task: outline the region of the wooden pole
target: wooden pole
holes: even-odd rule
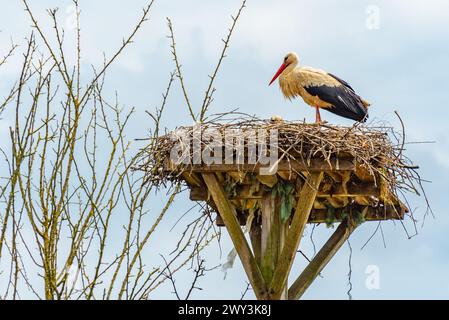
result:
[[[203,173],[202,176],[225,224],[232,241],[241,261],[255,294],[258,299],[266,299],[267,290],[265,281],[248,244],[236,216],[235,208],[230,203],[222,187],[218,182],[214,173]]]
[[[285,228],[287,224],[281,221],[280,210],[280,200],[278,196],[273,197],[271,192],[265,192],[262,200],[261,213],[262,217],[261,240],[261,258],[260,267],[266,283],[270,283],[272,279],[275,269],[278,263],[279,257],[284,245],[285,239]],[[278,299],[285,300],[288,298],[287,292],[287,285],[285,283],[283,293]],[[271,299],[270,293],[268,295],[267,299]]]
[[[284,247],[281,252],[277,265],[273,275],[268,294],[272,299],[279,299],[281,296],[284,288],[300,242],[305,225],[307,222],[320,184],[323,177],[323,172],[317,173],[310,173],[305,182],[299,194],[299,197],[294,215],[286,239]]]

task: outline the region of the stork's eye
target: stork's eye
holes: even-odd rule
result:
[[[286,62],[288,58],[288,56],[285,56],[284,58],[284,62]]]

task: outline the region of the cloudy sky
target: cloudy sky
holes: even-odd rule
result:
[[[314,0],[288,1],[249,0],[231,42],[231,46],[216,83],[217,90],[211,112],[223,112],[235,109],[264,118],[277,114],[289,120],[301,119],[314,120],[314,110],[300,101],[286,102],[276,86],[268,87],[267,83],[279,66],[286,52],[295,51],[299,54],[301,63],[329,71],[348,81],[364,97],[371,102],[370,120],[387,122],[400,128],[394,110],[399,112],[406,126],[408,141],[436,141],[432,144],[408,144],[406,153],[421,166],[422,177],[432,182],[425,185],[435,216],[421,224],[425,206],[422,198],[410,198],[420,221],[416,238],[408,239],[402,224],[388,222],[382,223],[386,248],[379,233],[362,251],[363,245],[376,228],[377,223],[365,223],[351,238],[352,252],[352,295],[354,299],[425,298],[449,298],[449,217],[444,202],[449,191],[449,115],[447,104],[449,100],[449,2],[445,0],[369,0]],[[120,101],[128,106],[135,106],[139,115],[157,105],[173,65],[170,54],[166,17],[172,18],[187,87],[194,106],[200,106],[208,79],[221,50],[222,41],[230,24],[230,17],[239,7],[240,1],[156,0],[149,20],[139,32],[133,45],[126,50],[109,73],[108,90],[119,93]],[[98,65],[118,47],[138,18],[146,1],[81,1],[81,9],[83,66]],[[309,299],[328,298],[347,299],[349,250],[346,244],[304,296]],[[11,38],[19,44],[30,31],[30,23],[21,2],[7,1],[0,13],[0,53],[5,52]],[[201,283],[205,290],[196,292],[194,298],[238,298],[245,285],[245,275],[238,262],[225,279],[219,270],[212,273]],[[190,123],[178,84],[169,100],[164,125],[169,128]],[[73,26],[73,7],[70,1],[30,1],[38,17],[45,22],[45,9],[58,6],[67,31]],[[162,226],[161,239],[177,238],[167,231],[191,203],[184,196],[176,205]],[[14,57],[0,72],[0,91],[5,90],[16,75],[19,57]],[[145,117],[137,117],[128,135],[141,138],[149,125]],[[380,288],[372,289],[366,286],[368,273],[373,267],[379,270]],[[207,252],[207,259],[212,266],[223,261],[214,247]],[[332,231],[320,226],[315,232],[316,243],[322,242]],[[351,122],[324,112],[323,117],[330,122],[347,125]],[[307,229],[303,243],[305,252],[311,254],[313,250],[309,237],[311,229]],[[173,298],[170,287],[158,292],[154,298]],[[0,135],[6,134],[9,120],[6,116],[0,124]],[[222,243],[225,253],[232,248],[229,239],[225,238]],[[297,273],[304,264],[299,256],[293,274]],[[73,34],[67,33],[67,46],[74,42]],[[151,246],[154,251],[163,250],[156,241]],[[407,220],[404,225],[413,233],[413,225]],[[189,274],[184,274],[178,281],[188,281]]]

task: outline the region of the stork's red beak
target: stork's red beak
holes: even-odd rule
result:
[[[287,66],[285,63],[283,63],[278,70],[272,79],[269,84],[270,85],[275,81],[284,70]]]

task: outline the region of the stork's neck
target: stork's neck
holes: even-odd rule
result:
[[[286,76],[291,72],[298,66],[298,62],[297,61],[293,61],[295,62],[290,63],[284,70],[281,75],[282,76]]]

